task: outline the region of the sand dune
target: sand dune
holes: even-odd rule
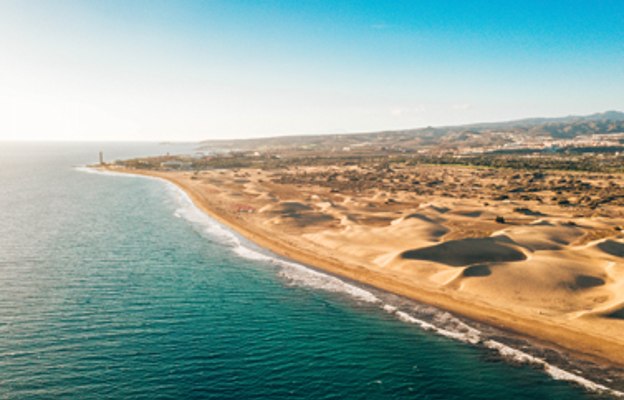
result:
[[[543,219],[539,225],[534,224],[523,227],[515,227],[505,231],[508,236],[520,245],[532,251],[547,250],[562,250],[569,245],[584,235],[583,230],[578,227],[557,223],[552,223]]]

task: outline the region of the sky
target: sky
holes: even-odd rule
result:
[[[624,110],[624,0],[510,1],[379,0],[205,1],[141,1],[1,0],[0,5],[0,140],[126,140],[187,141],[301,134],[346,133],[517,119],[526,117],[579,115],[610,110]]]

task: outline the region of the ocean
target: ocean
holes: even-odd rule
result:
[[[133,143],[0,143],[0,399],[76,398],[81,399],[515,399],[580,399],[609,398],[589,377],[562,370],[484,335],[479,329],[439,310],[418,306],[368,288],[358,286],[274,256],[248,242],[199,212],[184,194],[170,184],[154,179],[98,173],[82,166],[96,162],[101,149],[107,159],[192,151],[192,146]]]

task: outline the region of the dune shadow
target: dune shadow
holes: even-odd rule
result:
[[[541,221],[537,221],[530,224],[530,226],[555,226],[554,224],[549,221],[545,220],[539,220]]]
[[[521,261],[526,259],[526,255],[522,252],[512,246],[514,242],[506,236],[496,236],[498,237],[476,238],[470,238],[458,240],[453,240],[427,247],[406,251],[401,254],[402,259],[432,261],[456,267],[478,263],[495,262],[504,262]]]
[[[425,231],[429,236],[429,237],[438,239],[439,238],[443,236],[449,232],[449,229],[448,229],[444,227],[432,227],[432,228]]]
[[[615,319],[620,319],[624,320],[624,308],[622,308],[606,315],[605,316],[605,317]]]
[[[386,226],[390,224],[393,220],[392,218],[384,216],[369,215],[353,214],[348,214],[348,217],[353,221],[359,224],[370,226]]]
[[[460,216],[473,218],[477,218],[481,216],[484,213],[481,211],[458,211],[453,213],[453,214]]]
[[[431,218],[425,215],[417,213],[413,213],[405,217],[405,219],[418,219],[425,222],[431,223],[435,223],[437,221],[435,221]]]
[[[611,255],[618,257],[624,257],[624,244],[622,243],[611,240],[607,240],[598,244],[597,247],[601,250]]]
[[[464,277],[483,277],[491,275],[491,269],[486,265],[481,265],[476,265],[467,267],[462,273]]]
[[[283,218],[287,220],[292,224],[299,227],[303,227],[321,224],[324,224],[337,221],[333,216],[323,213],[314,211],[314,209],[309,205],[297,202],[282,202],[278,207],[271,211],[272,214]]]
[[[523,207],[519,207],[514,209],[514,213],[515,212],[528,216],[542,217],[547,215],[539,211],[535,211],[528,208]]]
[[[580,275],[575,278],[575,288],[582,289],[586,289],[590,288],[604,285],[605,283],[604,279],[588,275]]]
[[[563,288],[573,291],[577,291],[601,286],[605,284],[604,279],[597,277],[589,275],[579,275],[575,277],[573,282],[565,281],[558,283]]]
[[[312,212],[306,212],[308,213],[291,214],[286,217],[291,220],[296,226],[302,227],[338,221],[333,217],[327,214]]]
[[[442,206],[438,206],[431,204],[430,204],[425,207],[426,208],[430,209],[440,214],[444,214],[451,210],[450,209],[450,208]]]
[[[296,202],[282,202],[280,205],[279,209],[277,211],[282,213],[285,214],[298,213],[304,211],[310,211],[313,209],[310,206],[302,203]]]

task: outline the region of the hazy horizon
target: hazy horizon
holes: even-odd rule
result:
[[[379,132],[392,132],[404,130],[413,130],[429,128],[440,128],[456,126],[458,127],[482,124],[487,124],[506,123],[528,119],[553,119],[571,117],[583,117],[594,114],[603,114],[609,112],[614,112],[623,113],[619,110],[607,110],[585,115],[575,115],[531,116],[527,116],[512,120],[498,121],[477,121],[464,124],[448,125],[423,126],[396,128],[391,130],[383,129],[376,131],[346,132],[309,133],[309,134],[286,133],[279,135],[263,135],[244,137],[234,137],[206,138],[194,140],[179,140],[133,139],[101,139],[97,138],[93,139],[86,138],[76,139],[18,139],[4,139],[0,138],[0,142],[27,143],[43,143],[47,142],[52,143],[95,143],[100,142],[104,143],[108,142],[119,143],[162,143],[181,144],[198,143],[203,141],[216,140],[246,140],[287,137],[311,136],[352,135]]]
[[[0,141],[153,141],[192,142],[204,140],[316,134],[337,134],[514,120],[523,118],[580,115],[624,109],[621,90],[624,86],[623,3],[618,1],[530,2],[409,2],[307,3],[270,1],[261,3],[184,1],[180,2],[91,2],[67,1],[62,3],[5,1],[0,6],[0,83]]]

